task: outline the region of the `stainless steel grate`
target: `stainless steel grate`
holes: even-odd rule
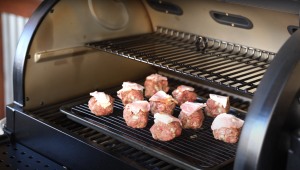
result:
[[[154,33],[140,35],[85,44],[86,46],[111,53],[131,59],[132,59],[159,67],[178,72],[227,87],[244,92],[251,95],[255,92],[266,69],[275,56],[275,53],[260,50],[235,44],[200,36],[164,28],[158,27]]]
[[[82,100],[70,103],[61,107],[61,111],[67,114],[69,118],[79,123],[89,127],[123,142],[157,157],[165,161],[180,167],[183,168],[190,168],[195,169],[199,168],[203,169],[217,167],[221,167],[233,162],[235,155],[237,144],[230,144],[214,139],[214,138],[210,127],[214,118],[206,117],[200,130],[183,130],[182,135],[169,142],[163,142],[154,140],[149,130],[153,124],[154,120],[150,114],[148,125],[143,129],[134,129],[127,126],[123,118],[123,105],[120,99],[119,100],[115,93],[117,89],[122,88],[120,87],[105,92],[111,94],[116,99],[114,103],[114,113],[108,116],[101,116],[99,117],[90,112],[87,103],[90,97]],[[175,80],[169,78],[170,86],[171,91],[181,83]],[[244,120],[245,112],[241,112],[231,109],[231,113]],[[176,106],[174,116],[177,117],[180,111],[179,107]],[[205,102],[204,98],[198,98],[198,102]]]
[[[118,154],[120,154],[136,162],[136,164],[145,169],[166,170],[179,170],[181,169],[169,163],[151,155],[140,150],[132,147],[109,136],[84,125],[78,123],[70,119],[64,114],[59,111],[60,106],[69,102],[68,101],[56,105],[49,108],[47,107],[40,109],[29,111],[33,114],[37,116],[40,120],[49,124],[54,124],[64,128],[69,131],[70,134],[77,134],[91,141],[99,146],[99,148],[104,147],[109,149]],[[230,101],[231,105],[239,109],[247,111],[249,103],[236,98],[230,97]],[[210,93],[218,94],[223,95],[218,92],[213,91],[200,87],[196,87],[194,86],[199,98],[207,99]],[[174,90],[177,86],[182,84],[187,85],[191,85],[173,78],[168,78],[169,86],[171,87],[170,91]],[[138,81],[138,83],[142,84],[142,81]],[[79,99],[74,99],[71,101],[76,101]]]

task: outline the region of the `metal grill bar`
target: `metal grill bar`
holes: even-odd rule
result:
[[[221,85],[253,95],[265,71],[276,54],[235,44],[191,34],[165,28],[157,27],[154,33],[133,36],[86,44],[86,46],[111,53],[128,58],[184,74]],[[203,51],[197,51],[196,44],[200,37],[204,40],[207,45],[206,49]],[[250,80],[250,78],[244,79],[242,75],[249,75],[254,80]],[[256,77],[260,77],[258,81]]]

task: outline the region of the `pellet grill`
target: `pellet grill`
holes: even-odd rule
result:
[[[300,94],[299,90],[300,84],[299,76],[300,70],[300,32],[298,31],[300,2],[294,1],[237,1],[233,0],[219,1],[140,0],[84,0],[80,1],[62,0],[44,0],[29,20],[21,36],[16,52],[13,74],[14,82],[14,102],[6,107],[6,119],[5,134],[1,136],[0,157],[0,169],[144,169],[167,170],[190,169],[236,169],[299,169],[300,151]],[[123,81],[131,81],[143,84],[146,76],[157,73],[167,76],[171,92],[179,85],[193,86],[198,96],[197,102],[205,102],[211,93],[230,96],[230,113],[245,120],[239,142],[235,144],[229,144],[214,139],[210,128],[213,118],[206,117],[200,130],[184,130],[181,136],[169,142],[154,141],[149,130],[153,123],[153,117],[149,115],[149,123],[145,129],[134,129],[127,127],[122,115],[124,105],[116,96],[116,91],[120,89]],[[90,112],[87,105],[89,93],[96,90],[106,92],[115,98],[113,115],[98,117]],[[176,107],[174,116],[178,116],[180,109]]]

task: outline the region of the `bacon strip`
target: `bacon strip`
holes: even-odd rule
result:
[[[125,107],[125,109],[129,109],[129,111],[134,112],[132,113],[137,114],[141,109],[144,112],[149,112],[150,108],[150,104],[146,101],[135,101],[135,102],[127,104]]]
[[[94,96],[97,102],[98,103],[104,108],[105,108],[111,105],[109,95],[108,95],[103,92],[99,92],[95,91],[95,92],[89,94],[92,96]]]
[[[232,115],[224,113],[223,113],[219,115],[214,119],[214,120],[211,127],[212,130],[219,129],[223,127],[230,128],[241,128],[243,126],[244,122],[244,121]]]
[[[165,124],[168,124],[172,122],[177,121],[181,124],[179,125],[182,125],[181,121],[179,119],[172,116],[168,114],[162,113],[155,113],[154,118],[155,118],[154,122],[157,123],[160,121],[161,122]]]
[[[185,102],[185,103],[180,106],[180,107],[185,114],[189,116],[200,109],[207,106],[206,105],[205,103],[197,103],[189,102]]]

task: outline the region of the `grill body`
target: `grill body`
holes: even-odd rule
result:
[[[245,169],[282,169],[287,167],[290,139],[293,131],[299,128],[300,120],[298,115],[299,83],[297,77],[299,70],[299,50],[297,46],[300,40],[299,31],[291,35],[286,28],[290,25],[298,25],[298,18],[294,14],[218,1],[193,1],[186,3],[179,1],[92,1],[51,0],[43,2],[30,19],[20,39],[15,58],[14,71],[14,103],[8,106],[6,112],[7,121],[6,132],[12,142],[16,142],[34,151],[59,165],[74,169],[231,169]],[[191,143],[197,152],[204,152],[198,155],[191,150],[190,154],[204,158],[199,160],[183,156],[186,152],[180,152],[180,159],[172,154],[180,151],[180,142],[154,146],[152,150],[143,148],[146,143],[136,145],[126,139],[122,139],[120,134],[107,133],[102,129],[110,129],[104,126],[91,126],[79,119],[91,116],[85,105],[72,106],[70,112],[76,108],[81,110],[80,117],[72,117],[63,113],[60,108],[88,98],[87,93],[96,90],[103,91],[118,87],[124,81],[140,81],[153,72],[168,76],[170,86],[174,88],[181,84],[195,86],[198,99],[205,102],[210,93],[230,96],[231,111],[238,116],[246,117],[240,140],[237,146],[227,145],[220,144],[207,137],[211,142]],[[253,27],[245,29],[232,23],[226,23],[226,16],[244,18],[250,21]],[[204,136],[211,135],[209,122],[213,121],[206,118],[206,133],[198,132]],[[115,128],[120,120],[109,120],[110,127]],[[128,138],[134,131],[123,134]],[[223,18],[219,16],[224,14],[225,21],[218,22]],[[228,20],[235,23],[241,20]],[[122,104],[118,103],[121,111]],[[273,22],[275,16],[277,21]],[[104,119],[98,122],[103,123]]]

